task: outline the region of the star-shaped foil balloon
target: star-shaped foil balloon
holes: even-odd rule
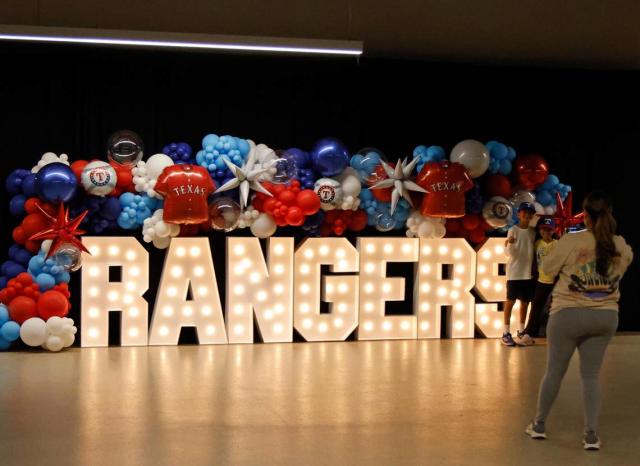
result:
[[[227,191],[239,187],[240,193],[240,206],[243,211],[248,204],[248,199],[250,190],[258,191],[269,196],[273,196],[268,190],[261,185],[260,178],[262,175],[270,171],[275,164],[275,160],[268,162],[267,166],[260,166],[256,167],[257,161],[256,151],[252,151],[245,163],[240,167],[231,162],[225,157],[223,160],[234,175],[234,178],[228,181],[218,188],[215,193]]]
[[[557,208],[556,213],[553,217],[556,223],[558,232],[562,234],[569,228],[582,224],[584,221],[584,213],[582,212],[575,215],[572,214],[573,206],[573,193],[570,191],[564,203],[559,193],[556,193],[556,198]]]
[[[388,178],[378,182],[371,187],[371,189],[377,189],[392,188],[391,205],[390,212],[392,216],[401,197],[405,198],[413,208],[413,204],[410,196],[409,191],[414,191],[424,193],[428,192],[409,179],[413,170],[419,159],[415,158],[407,163],[407,157],[401,163],[399,160],[395,167],[392,167],[383,161],[381,161],[382,166],[387,174]]]
[[[29,240],[53,240],[46,257],[47,258],[51,257],[60,247],[63,243],[71,243],[83,251],[90,253],[88,250],[77,237],[87,232],[78,228],[88,213],[88,209],[73,219],[69,221],[69,210],[64,208],[61,202],[56,218],[52,216],[38,206],[40,210],[51,222],[49,229],[32,235]]]

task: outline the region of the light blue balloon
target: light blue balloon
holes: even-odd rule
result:
[[[1,337],[0,338],[0,351],[5,351],[9,349],[11,344],[10,342]]]
[[[45,291],[50,289],[54,287],[56,283],[55,278],[51,275],[47,273],[40,273],[35,279],[37,284],[39,285],[41,291]]]
[[[9,342],[12,342],[18,339],[20,334],[20,326],[17,322],[9,321],[5,323],[0,327],[0,337]]]
[[[250,146],[247,140],[239,138],[236,139],[238,150],[241,156],[246,157],[248,154],[250,150]]]
[[[500,174],[507,175],[511,173],[512,169],[512,163],[508,160],[504,160],[500,161],[500,168],[499,170]]]
[[[512,161],[515,160],[517,154],[516,153],[515,149],[511,148],[513,147],[508,147],[508,153],[507,158]]]
[[[135,200],[135,196],[134,194],[129,192],[125,192],[120,196],[119,200],[122,207],[127,207],[131,205],[134,201]]]
[[[7,308],[4,304],[0,304],[0,325],[4,324],[6,322],[10,320],[9,313]]]
[[[69,283],[70,281],[70,273],[67,271],[63,271],[56,277],[57,279],[57,283]]]
[[[202,143],[202,147],[205,148],[209,146],[215,147],[219,141],[219,137],[215,134],[208,134],[203,138]]]

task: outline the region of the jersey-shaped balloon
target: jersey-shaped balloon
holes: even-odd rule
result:
[[[426,216],[450,218],[463,217],[465,213],[465,192],[473,188],[474,184],[467,170],[462,164],[445,161],[431,162],[424,165],[415,182],[427,191],[422,200],[421,211],[422,215]]]

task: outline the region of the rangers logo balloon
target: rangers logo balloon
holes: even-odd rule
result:
[[[93,161],[86,165],[82,172],[80,181],[84,188],[89,194],[99,196],[105,196],[109,194],[115,189],[117,181],[117,175],[115,169],[108,163],[101,161]]]
[[[342,188],[340,182],[334,179],[328,178],[321,178],[315,182],[314,190],[320,199],[322,210],[332,210],[340,207],[342,200]]]

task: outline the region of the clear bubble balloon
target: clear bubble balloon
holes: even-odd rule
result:
[[[507,226],[513,214],[513,208],[510,202],[505,198],[496,196],[492,198],[484,205],[482,214],[486,222],[493,228],[501,228]]]
[[[286,158],[278,158],[275,163],[275,167],[276,171],[273,175],[272,182],[278,184],[285,184],[289,182],[293,179],[297,177],[298,171],[297,166],[295,160]]]
[[[109,139],[107,145],[107,155],[108,159],[124,166],[132,166],[142,159],[143,155],[143,142],[139,135],[132,131],[128,130],[121,130],[112,134]]]
[[[81,252],[78,247],[71,243],[64,243],[55,251],[54,258],[56,264],[66,271],[72,272],[80,269],[81,265]]]
[[[534,203],[536,200],[534,193],[525,189],[518,189],[512,196],[509,200],[512,204],[516,212],[520,205],[525,202],[530,203]]]
[[[229,232],[236,228],[241,214],[241,208],[237,202],[227,197],[220,197],[211,202],[209,206],[209,210],[211,225],[214,230]]]
[[[393,217],[388,213],[382,213],[377,216],[375,228],[381,232],[387,232],[393,230],[395,226],[395,221]]]
[[[357,171],[362,182],[368,185],[370,185],[380,180],[380,173],[381,161],[387,162],[387,158],[385,154],[377,148],[369,147],[361,149],[357,152],[352,165]]]

